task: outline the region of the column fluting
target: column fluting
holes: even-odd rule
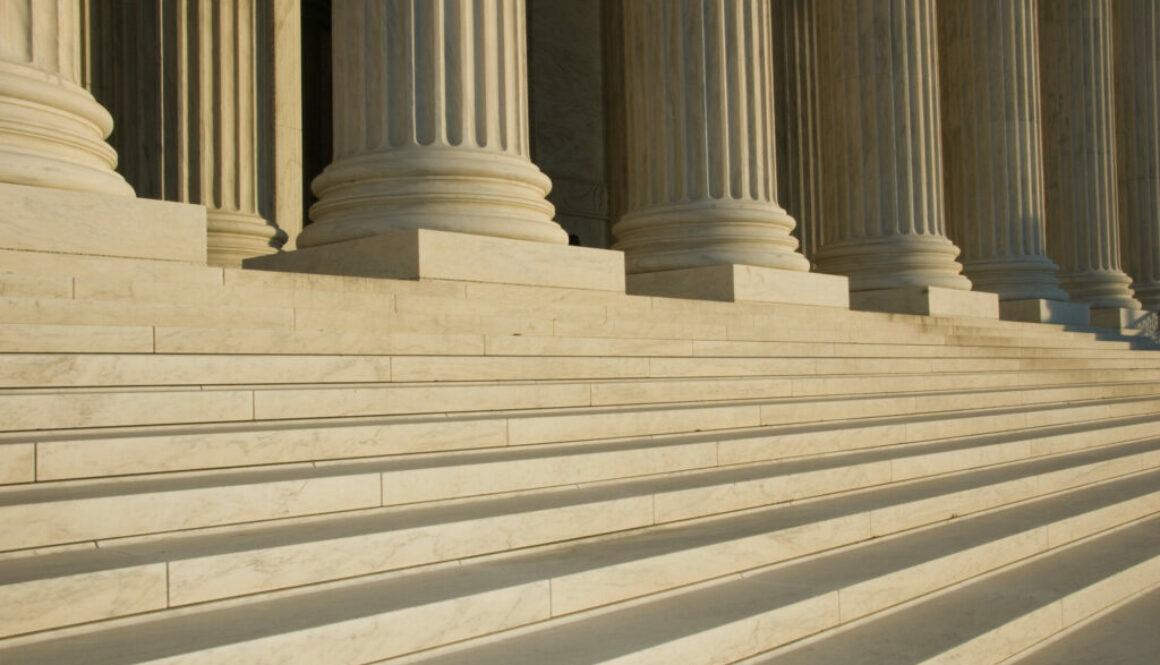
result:
[[[319,200],[310,210],[314,222],[298,237],[300,249],[403,229],[425,228],[554,243],[567,243],[566,233],[552,220],[553,208],[545,198],[551,181],[530,161],[528,125],[524,0],[346,0],[332,4],[334,99],[334,160],[312,183]]]
[[[821,175],[826,242],[816,256],[821,271],[848,275],[851,291],[932,286],[965,290],[972,288],[955,259],[960,250],[945,236],[941,140],[938,107],[938,81],[935,0],[818,0],[817,7],[823,171]]]
[[[133,190],[115,170],[116,153],[104,140],[113,129],[112,117],[81,85],[81,13],[79,0],[7,0],[0,16],[0,182],[127,196],[133,196]]]
[[[636,0],[624,3],[625,68],[627,103],[627,211],[612,230],[618,241],[613,247],[624,250],[629,274],[727,264],[746,265],[804,271],[810,263],[796,251],[797,241],[790,235],[795,222],[776,202],[776,187],[770,6],[762,0]]]
[[[1160,8],[1154,0],[1118,0],[1113,3],[1114,33],[1115,87],[1119,217],[1122,246],[1121,256],[1138,300],[1149,309],[1160,309]]]
[[[976,289],[998,293],[1003,300],[1038,299],[1068,300],[1055,275],[1059,268],[1047,257],[1038,65],[1039,60],[1036,0],[972,0],[940,4],[938,17],[942,124],[948,234],[962,250],[963,267]]]
[[[179,61],[184,66],[172,74],[179,82],[180,139],[185,145],[179,167],[178,199],[207,206],[207,262],[213,265],[240,266],[242,259],[274,252],[284,236],[264,219],[258,210],[258,143],[256,87],[255,0],[189,0],[178,4],[173,15]]]
[[[1041,48],[1040,70],[1043,99],[1045,186],[1048,244],[1051,256],[1061,265],[1060,282],[1073,299],[1097,307],[1138,307],[1129,285],[1131,280],[1120,268],[1113,98],[1111,9],[1109,0],[1042,0],[1038,7]]]
[[[818,59],[814,0],[772,0],[775,100],[778,200],[797,223],[794,233],[798,237],[803,255],[811,259],[823,242],[823,230],[820,175],[821,165],[818,99]]]

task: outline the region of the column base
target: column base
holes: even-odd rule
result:
[[[205,264],[207,255],[206,210],[204,206],[134,198],[124,196],[0,183],[0,249],[160,260]]]
[[[483,282],[623,292],[625,288],[624,258],[622,252],[424,229],[412,229],[393,232],[243,260],[243,267],[248,269],[381,278]]]
[[[751,301],[847,308],[850,302],[847,277],[754,266],[730,264],[631,274],[627,276],[627,288],[629,294],[653,296],[735,302]]]
[[[1003,320],[1068,325],[1090,325],[1090,308],[1088,304],[1046,299],[1019,299],[1000,301],[1000,316]]]
[[[932,316],[969,317],[999,319],[999,295],[992,293],[932,287],[912,287],[851,292],[850,299],[851,309]]]
[[[1114,307],[1093,307],[1091,311],[1090,324],[1097,327],[1126,331],[1140,328],[1143,321],[1151,312],[1140,308]]]

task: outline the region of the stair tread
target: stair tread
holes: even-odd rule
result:
[[[1003,661],[1004,665],[1090,665],[1095,662],[1111,665],[1154,665],[1160,650],[1160,633],[1157,629],[1157,619],[1160,615],[1160,588],[1154,588],[1130,600],[1053,641],[1022,656],[1018,656],[1008,661]]]
[[[799,613],[798,638],[840,621],[839,590],[876,574],[881,575],[897,570],[899,562],[952,551],[963,544],[946,540],[959,523],[843,551],[834,555],[744,576],[737,580],[543,630],[475,647],[470,651],[411,661],[425,665],[489,665],[601,663],[666,642],[680,645],[725,624],[805,603],[808,611]],[[1052,552],[1014,568],[848,630],[822,640],[815,647],[752,662],[773,665],[840,663],[873,665],[915,663],[959,643],[967,635],[985,630],[1044,606],[1128,567],[1160,556],[1160,518],[1152,518],[1076,546]],[[723,662],[729,645],[715,644],[717,660],[686,650],[682,663]],[[823,625],[811,625],[803,615],[817,615],[819,610],[829,615]],[[767,640],[775,643],[780,630],[769,624]],[[653,657],[640,662],[664,662]]]
[[[93,649],[97,659],[85,662],[134,662],[139,650],[128,643],[165,641],[165,646],[146,647],[144,652],[156,655],[158,649],[174,653],[326,623],[338,622],[370,613],[382,613],[413,605],[432,604],[451,597],[480,594],[504,585],[517,589],[534,587],[543,580],[560,578],[581,571],[604,567],[621,560],[651,556],[678,548],[695,548],[722,536],[738,538],[746,534],[774,531],[794,523],[809,524],[828,509],[859,511],[856,499],[846,498],[843,507],[809,503],[749,514],[727,520],[649,533],[547,554],[540,553],[478,564],[455,570],[440,569],[411,576],[315,592],[305,596],[259,601],[260,613],[251,606],[213,608],[201,615],[157,619],[97,633],[14,649],[9,654],[20,662],[56,662],[51,657],[68,657],[71,649]],[[817,595],[815,591],[850,585],[862,578],[884,575],[897,568],[900,557],[911,565],[961,550],[974,542],[994,540],[1160,490],[1160,472],[1155,471],[1138,475],[935,527],[939,534],[924,531],[879,541],[854,553],[841,551],[793,565],[799,570],[760,572],[750,579],[769,588],[778,602],[787,602],[784,591],[793,586],[788,600]],[[749,595],[750,583],[726,582],[729,614],[756,608],[736,605],[737,595]],[[685,596],[669,597],[655,604],[677,603],[704,609],[703,596],[722,596],[718,588],[688,592],[701,600],[690,604]],[[559,632],[568,637],[579,623],[549,629],[552,644],[560,647]],[[771,594],[764,590],[747,604],[769,605]],[[206,634],[201,629],[218,621],[232,628]],[[619,617],[640,615],[640,607],[613,612]],[[720,613],[702,614],[699,621],[720,621]],[[605,625],[604,617],[596,616],[583,623]],[[482,653],[474,650],[472,657],[487,655],[487,646]]]

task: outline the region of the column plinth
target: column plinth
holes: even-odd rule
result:
[[[826,242],[815,257],[821,271],[849,275],[853,302],[858,307],[857,293],[890,290],[912,292],[930,289],[970,290],[971,282],[961,274],[957,248],[945,235],[941,138],[939,126],[935,6],[933,0],[821,0],[817,7],[823,171],[821,175]],[[889,307],[889,297],[866,297],[867,307]],[[986,307],[970,308],[971,313],[995,308]]]
[[[0,182],[133,197],[133,190],[115,170],[116,153],[104,140],[113,128],[112,116],[80,85],[80,8],[78,2],[45,2],[41,0],[15,0],[7,4],[4,21],[0,26]]]
[[[1045,0],[1040,2],[1038,14],[1041,43],[1046,199],[1048,246],[1061,268],[1060,281],[1073,300],[1089,303],[1093,308],[1140,308],[1129,287],[1131,280],[1121,269],[1119,240],[1113,100],[1111,6],[1107,0]]]
[[[334,161],[311,185],[320,199],[310,210],[314,221],[298,239],[300,249],[404,230],[429,229],[559,244],[567,243],[567,235],[552,219],[553,208],[545,198],[551,182],[530,160],[523,0],[485,0],[473,3],[448,3],[413,0],[385,3],[378,0],[352,0],[333,3],[334,65]]]
[[[735,264],[794,271],[808,271],[808,261],[795,251],[798,243],[791,235],[795,222],[776,202],[770,12],[768,3],[755,0],[732,2],[692,0],[643,0],[624,3],[627,122],[627,212],[613,228],[617,248],[625,252],[628,273],[643,273]]]

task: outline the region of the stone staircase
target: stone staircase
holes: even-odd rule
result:
[[[1097,647],[1111,622],[1146,646],[1160,578],[1160,358],[1144,340],[1042,325],[913,317],[788,305],[713,303],[577,290],[456,282],[409,282],[225,270],[172,263],[0,252],[0,664],[259,663],[590,664],[1051,663],[1052,648],[1076,655]],[[1156,651],[1143,645],[1122,662],[1153,663]]]

